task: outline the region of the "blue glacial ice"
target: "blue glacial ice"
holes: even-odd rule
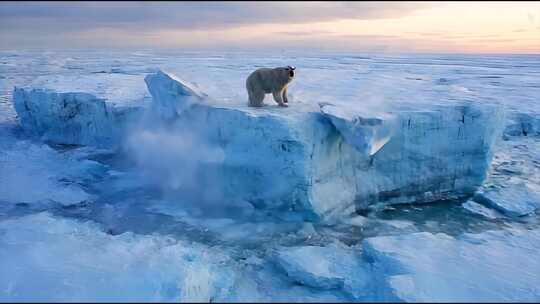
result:
[[[352,139],[348,142],[355,142],[355,147],[369,157],[364,163],[356,161],[357,166],[345,166],[351,171],[340,173],[342,177],[349,174],[354,182],[348,187],[356,189],[355,199],[363,202],[365,208],[367,204],[382,203],[389,204],[414,202],[419,203],[463,197],[472,193],[482,184],[491,161],[493,146],[498,140],[504,115],[500,107],[489,105],[479,106],[473,103],[442,106],[433,106],[428,110],[407,110],[396,112],[386,119],[376,118],[369,120],[349,109],[338,112],[334,110],[326,111],[327,105],[323,106],[323,112],[331,117],[337,129],[346,134],[352,134],[358,138],[366,137],[370,140],[360,140]],[[370,135],[362,136],[365,132]]]
[[[25,87],[15,87],[13,91],[13,101],[22,127],[30,134],[36,135],[45,141],[62,144],[81,145],[89,145],[101,147],[110,147],[118,144],[128,127],[141,116],[143,111],[150,105],[148,92],[145,87],[139,85],[143,80],[141,76],[121,75],[112,74],[107,76],[65,77],[61,76],[46,78],[38,78],[31,84]]]

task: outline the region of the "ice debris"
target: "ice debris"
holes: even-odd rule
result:
[[[477,202],[488,206],[510,216],[524,216],[534,212],[540,208],[540,193],[538,193],[538,187],[536,187],[532,184],[522,182],[517,184],[511,184],[511,187],[502,187],[482,189],[474,195],[473,200]]]

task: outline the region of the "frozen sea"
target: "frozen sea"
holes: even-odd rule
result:
[[[305,301],[328,302],[371,301],[540,301],[540,129],[540,55],[404,55],[285,51],[280,53],[147,51],[1,51],[0,56],[0,301]],[[72,91],[86,92],[90,82],[93,90],[116,97],[118,102],[137,96],[142,102],[151,98],[144,85],[144,76],[159,69],[179,75],[216,100],[233,105],[247,103],[244,80],[255,67],[296,65],[298,75],[289,88],[291,105],[329,102],[353,109],[363,108],[375,111],[399,108],[419,108],[465,100],[481,103],[496,103],[504,107],[506,114],[504,132],[498,140],[488,177],[473,199],[391,206],[353,215],[337,224],[287,220],[244,203],[217,205],[200,204],[191,197],[166,193],[163,188],[147,180],[131,158],[114,150],[47,144],[25,134],[19,126],[11,95],[15,86],[63,86]]]

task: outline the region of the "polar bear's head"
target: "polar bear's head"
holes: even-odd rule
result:
[[[295,72],[294,72],[296,68],[292,66],[288,66],[286,67],[280,67],[275,69],[278,70],[280,75],[282,75],[283,79],[287,79],[289,83],[294,77],[295,76]]]
[[[290,79],[294,78],[295,74],[294,70],[296,69],[296,68],[292,66],[288,66],[287,65],[286,70],[288,72],[289,78],[292,78]]]

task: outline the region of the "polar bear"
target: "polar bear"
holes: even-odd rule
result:
[[[282,107],[287,107],[288,100],[287,95],[287,85],[291,82],[295,75],[294,70],[297,68],[290,66],[285,67],[269,68],[260,68],[251,73],[246,80],[246,88],[248,92],[249,100],[248,105],[252,107],[260,107],[264,106],[263,99],[264,101],[265,94],[272,93],[275,101]]]

